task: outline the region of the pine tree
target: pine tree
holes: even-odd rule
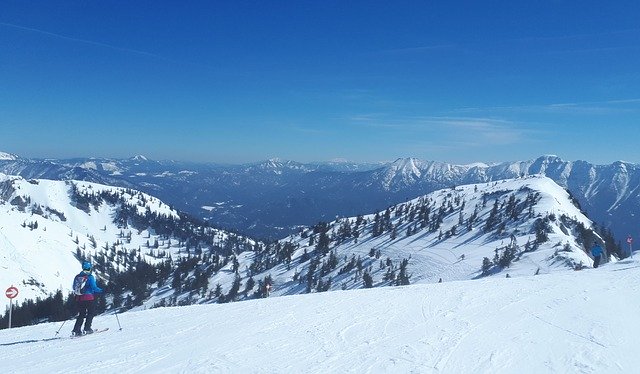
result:
[[[484,231],[489,232],[494,229],[497,224],[499,220],[499,206],[498,199],[496,199],[493,206],[492,210],[489,215],[485,223]]]
[[[373,286],[373,279],[369,273],[368,271],[365,271],[363,275],[363,278],[364,288],[372,288]]]
[[[408,259],[404,259],[401,263],[400,266],[400,270],[398,275],[396,279],[396,284],[397,286],[408,285],[410,284],[410,279],[409,281],[410,275],[407,273]]]
[[[234,301],[240,289],[241,284],[242,285],[241,281],[241,277],[237,274],[236,275],[233,282],[231,287],[225,298],[228,301]]]
[[[484,257],[483,260],[481,270],[483,276],[486,275],[488,275],[490,270],[493,265],[490,259],[486,257]]]
[[[329,252],[329,248],[330,240],[326,232],[321,232],[320,235],[316,248],[316,250],[320,253],[324,255],[328,253]]]
[[[255,281],[252,276],[250,276],[246,283],[244,293],[245,291],[245,295],[253,289],[255,285]]]

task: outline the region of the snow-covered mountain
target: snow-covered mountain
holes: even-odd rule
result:
[[[14,161],[18,159],[18,156],[4,152],[0,152],[0,160],[5,161]]]
[[[137,191],[87,182],[36,180],[2,176],[0,206],[3,211],[0,226],[3,244],[0,253],[7,267],[0,281],[20,286],[22,299],[48,295],[59,289],[69,292],[69,280],[77,272],[79,258],[91,258],[105,282],[109,281],[117,300],[126,299],[125,308],[135,308],[242,300],[279,295],[418,283],[474,279],[495,274],[526,275],[568,270],[591,265],[591,260],[584,251],[598,235],[593,232],[591,222],[574,204],[569,194],[549,178],[536,176],[448,188],[392,206],[381,212],[339,219],[300,229],[298,233],[276,242],[267,244],[199,224],[156,198]],[[127,289],[132,280],[144,283],[144,287]],[[157,266],[149,277],[146,263]],[[118,273],[126,273],[126,282]]]
[[[68,338],[71,323],[58,322],[0,331],[0,352],[2,373],[175,373],[179,372],[228,373],[334,373],[338,372],[439,373],[634,373],[640,365],[636,344],[640,329],[637,316],[640,311],[640,269],[636,263],[625,261],[595,269],[507,279],[503,277],[466,281],[263,299],[239,303],[163,308],[121,314],[118,319],[113,315],[97,316],[93,326],[109,327],[109,331],[77,340]],[[79,347],[84,347],[78,359]]]
[[[242,284],[252,283],[249,278],[272,284],[272,295],[288,295],[297,293],[417,283],[475,279],[499,273],[519,276],[570,270],[591,265],[592,261],[585,251],[600,237],[591,230],[592,223],[574,204],[569,194],[549,178],[533,176],[524,178],[461,186],[437,191],[389,208],[377,213],[340,219],[306,228],[268,248],[267,252],[240,254],[239,279]],[[223,283],[214,277],[210,283]]]
[[[244,249],[243,245],[252,246],[254,242],[231,233],[206,226],[201,226],[155,197],[133,190],[80,181],[56,181],[40,179],[27,180],[21,177],[0,174],[0,284],[17,286],[20,291],[17,301],[46,297],[61,289],[65,295],[70,291],[72,278],[79,270],[79,258],[92,259],[103,281],[107,281],[113,275],[139,266],[140,260],[155,265],[171,257],[176,260],[194,253],[208,251],[220,254]],[[2,297],[1,307],[9,301]]]
[[[620,241],[628,235],[640,236],[634,221],[640,214],[640,165],[619,161],[610,165],[596,165],[583,161],[565,161],[556,156],[543,156],[533,160],[501,163],[489,165],[481,163],[458,165],[441,162],[419,160],[414,158],[400,159],[387,164],[359,164],[340,162],[305,164],[275,159],[253,164],[239,165],[224,165],[151,160],[138,156],[128,159],[104,159],[36,160],[13,157],[8,160],[0,160],[0,172],[31,178],[83,180],[140,190],[155,196],[185,212],[218,225],[260,237],[279,239],[292,232],[297,226],[332,220],[337,216],[352,216],[378,210],[439,189],[460,185],[493,181],[528,175],[545,175],[569,190],[592,219],[599,224],[611,229]]]
[[[281,238],[291,232],[293,226],[312,223],[340,214],[360,212],[361,201],[352,198],[355,193],[343,193],[349,189],[344,178],[381,166],[377,164],[359,164],[337,161],[326,163],[305,164],[274,159],[263,162],[243,165],[223,165],[150,160],[142,155],[127,159],[86,158],[63,160],[43,160],[19,158],[15,160],[0,161],[0,172],[12,175],[19,175],[27,179],[39,178],[65,180],[82,180],[140,190],[153,195],[194,216],[210,221],[218,226],[237,230],[260,237]],[[376,205],[364,207],[365,212]]]
[[[307,293],[422,283],[429,283],[476,279],[491,276],[522,276],[570,271],[591,266],[592,260],[586,253],[595,239],[602,243],[602,238],[592,230],[592,223],[577,207],[568,192],[547,177],[531,176],[523,178],[462,186],[437,191],[388,208],[378,213],[344,218],[299,229],[298,233],[271,244],[236,254],[226,265],[214,271],[187,269],[173,275],[172,286],[176,285],[175,278],[190,280],[188,284],[203,284],[187,292],[168,285],[156,289],[137,309],[161,306],[240,300]],[[193,279],[203,273],[208,274],[205,283]],[[607,250],[613,251],[613,243],[606,243]]]

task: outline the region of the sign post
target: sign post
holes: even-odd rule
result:
[[[11,328],[12,320],[12,302],[14,298],[18,295],[18,289],[12,285],[5,292],[6,297],[10,299],[9,314],[8,322],[8,326],[9,330]]]
[[[630,234],[627,239],[627,242],[629,245],[630,256],[633,261],[633,254],[632,245],[633,239]]]

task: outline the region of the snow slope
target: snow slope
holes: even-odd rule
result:
[[[22,178],[0,174],[0,190],[4,188],[5,200],[0,192],[0,286],[7,287],[12,284],[19,288],[20,292],[14,302],[21,303],[28,298],[45,297],[59,289],[63,290],[65,294],[70,291],[70,281],[79,270],[79,262],[75,257],[76,249],[80,247],[87,248],[92,253],[100,252],[106,244],[115,242],[123,230],[112,223],[116,207],[103,204],[97,209],[93,207],[87,212],[73,206],[70,197],[71,182],[44,180],[34,180],[28,181]],[[153,212],[178,217],[177,213],[159,200],[142,193],[124,194],[126,203],[136,207],[139,212],[143,213],[147,207]],[[105,190],[112,191],[126,191],[123,189],[86,182],[75,182],[79,191],[91,191],[95,194]],[[148,240],[145,235],[153,240],[153,236],[146,232],[136,232],[136,230],[124,230],[132,236],[129,248],[137,248]],[[11,202],[18,198],[30,202],[23,207]],[[0,301],[0,307],[3,311],[9,300],[3,297]],[[89,236],[96,238],[96,249],[91,249]],[[37,221],[38,227],[34,229],[24,226]]]
[[[236,303],[164,308],[120,314],[119,319],[123,328],[120,332],[114,315],[96,317],[94,325],[111,328],[108,332],[79,339],[33,341],[53,338],[61,322],[0,331],[0,365],[2,373],[187,373],[379,373],[636,373],[640,363],[636,342],[640,332],[640,269],[635,262],[606,263],[602,268],[515,278],[488,278],[475,281],[463,281],[271,298]],[[59,334],[66,337],[72,327],[68,321]]]
[[[495,251],[513,243],[518,246],[518,257],[509,267],[501,270],[511,276],[522,276],[560,271],[572,271],[575,265],[591,266],[592,260],[585,251],[583,244],[578,242],[575,227],[577,222],[588,228],[592,226],[592,222],[573,205],[567,192],[549,178],[533,176],[440,190],[389,208],[392,226],[396,227],[397,235],[394,240],[388,231],[378,236],[371,235],[375,214],[362,216],[363,224],[356,225],[357,217],[341,218],[328,224],[328,235],[333,238],[328,246],[338,259],[337,266],[322,276],[323,281],[331,280],[330,290],[363,288],[362,277],[350,272],[341,272],[351,258],[360,258],[364,267],[372,276],[374,286],[385,286],[389,284],[383,277],[390,270],[398,272],[398,265],[407,258],[411,283],[432,283],[440,281],[468,280],[480,277],[483,258],[494,259]],[[305,253],[313,253],[319,239],[310,244],[309,238],[299,234],[283,239],[281,243],[291,242],[296,248],[290,265],[282,263],[255,275],[247,269],[256,259],[257,254],[249,253],[239,255],[241,274],[244,285],[251,274],[256,281],[270,275],[274,279],[272,295],[288,295],[305,292],[305,284],[295,280],[295,274],[306,277],[311,259],[305,260]],[[503,206],[512,196],[524,210],[514,219],[501,218],[505,223],[504,231],[498,235],[494,229],[486,233],[483,228],[496,200]],[[417,218],[411,222],[405,218],[408,209],[416,209],[426,203],[433,207],[430,217],[441,207],[451,203],[452,210],[445,215],[439,229],[431,232],[428,227],[420,228]],[[537,249],[526,251],[526,246],[537,239],[533,229],[535,222],[550,215],[556,216],[553,221],[549,220],[549,240],[539,245]],[[349,222],[354,231],[356,226],[360,236],[356,239],[351,237],[342,241],[336,238],[344,222]],[[234,275],[230,272],[216,274],[208,283],[230,284]],[[470,231],[466,223],[460,224],[461,215],[465,223],[476,211],[477,217]],[[537,196],[531,210],[522,207],[529,196]],[[409,227],[417,227],[416,232],[408,237],[406,233]],[[380,256],[370,257],[371,250],[379,251]],[[440,234],[452,231],[455,227],[456,233],[449,236]],[[392,266],[386,265],[387,258],[392,262]],[[308,236],[313,235],[311,229],[307,229]],[[326,256],[321,258],[322,263],[328,260]],[[395,214],[400,211],[406,212],[399,216]]]

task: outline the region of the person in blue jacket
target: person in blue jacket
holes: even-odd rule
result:
[[[82,264],[82,271],[74,279],[74,287],[78,277],[82,278],[84,285],[82,288],[80,295],[76,295],[76,300],[78,312],[79,313],[74,327],[72,331],[72,335],[82,335],[81,327],[82,327],[84,321],[84,333],[87,334],[93,333],[93,330],[91,326],[95,311],[95,294],[101,293],[104,291],[99,287],[97,286],[95,277],[92,273],[92,266],[90,262],[86,261]]]
[[[594,244],[591,250],[591,253],[594,259],[593,268],[597,268],[599,265],[603,251],[602,247],[599,245],[597,241],[594,241]]]

